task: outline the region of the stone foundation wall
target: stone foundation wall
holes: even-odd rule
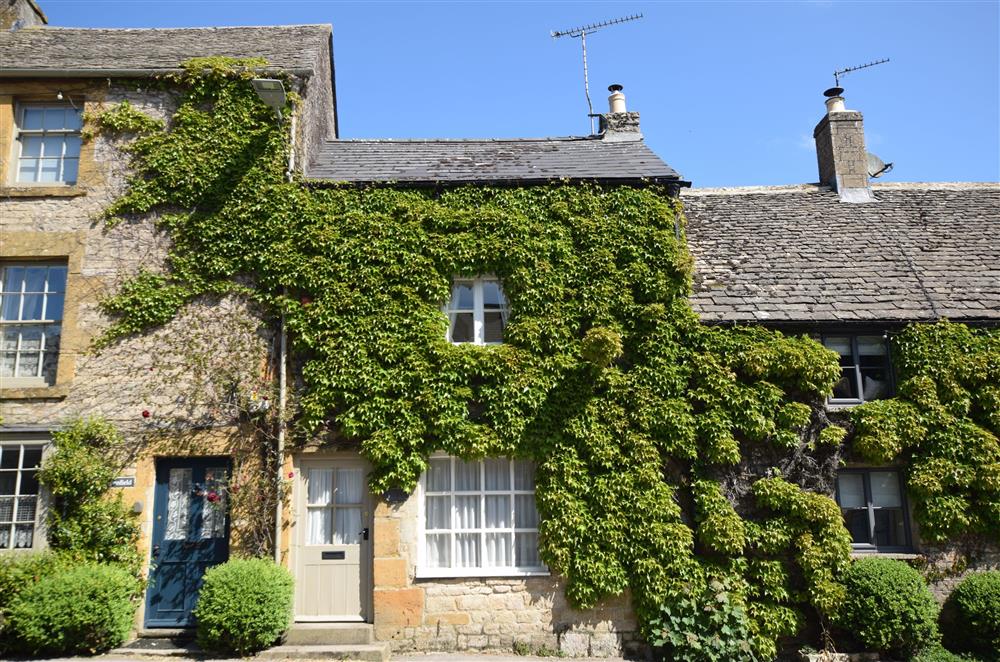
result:
[[[417,496],[413,495],[404,503],[391,506],[381,502],[376,508],[374,526],[374,621],[376,638],[389,642],[395,651],[510,650],[548,654],[560,653],[572,657],[640,654],[645,651],[627,595],[610,600],[586,611],[575,610],[566,602],[561,581],[553,576],[420,579],[415,577],[417,561]]]
[[[993,570],[1000,570],[1000,547],[981,541],[965,541],[939,547],[925,546],[922,550],[924,554],[922,571],[927,578],[932,592],[937,600],[943,603],[954,588],[964,579],[971,574]]]

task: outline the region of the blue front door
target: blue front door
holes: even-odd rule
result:
[[[152,542],[145,622],[147,628],[192,626],[192,614],[205,569],[228,559],[227,484],[229,461],[224,458],[172,458],[157,460]]]

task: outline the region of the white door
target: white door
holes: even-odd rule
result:
[[[296,558],[296,621],[367,621],[370,589],[370,514],[365,465],[359,461],[310,461],[301,462],[298,502],[299,537]]]

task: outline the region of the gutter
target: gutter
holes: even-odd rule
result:
[[[24,68],[5,68],[0,68],[0,78],[143,78],[182,73],[186,70],[180,67],[164,68],[125,69],[46,69]],[[276,72],[282,72],[305,78],[312,77],[314,73],[312,68],[299,68],[289,69],[277,67],[265,67],[255,70],[263,73]]]
[[[671,177],[644,177],[614,178],[540,177],[541,178],[505,179],[481,178],[477,179],[435,180],[339,180],[317,178],[305,179],[301,182],[308,187],[371,186],[380,186],[410,188],[434,188],[469,185],[500,186],[524,186],[567,183],[585,183],[627,185],[639,186],[653,184],[670,185],[678,188],[691,188],[691,182]]]

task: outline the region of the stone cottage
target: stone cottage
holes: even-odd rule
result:
[[[154,581],[137,616],[136,630],[151,635],[188,627],[201,573],[233,552],[268,549],[296,575],[295,626],[287,637],[290,645],[343,645],[343,653],[384,660],[390,650],[504,649],[518,642],[571,655],[611,655],[640,649],[636,619],[624,596],[586,611],[573,610],[539,556],[533,468],[529,462],[497,458],[468,462],[444,455],[433,456],[415,492],[368,493],[367,463],[356,448],[313,445],[280,455],[280,465],[233,463],[234,450],[251,442],[246,413],[274,406],[259,394],[285,380],[285,330],[264,325],[259,310],[235,297],[201,300],[163,327],[93,353],[90,345],[111,323],[97,303],[133,274],[165,270],[167,240],[150,218],[104,227],[95,220],[126,186],[127,162],[119,139],[99,134],[84,140],[84,117],[124,101],[153,118],[169,118],[175,102],[168,80],[192,57],[263,57],[262,99],[273,82],[267,71],[286,75],[302,100],[293,119],[290,175],[313,189],[336,183],[445,188],[481,184],[514,186],[583,182],[628,186],[660,185],[686,206],[688,243],[696,264],[693,305],[705,324],[753,323],[813,336],[841,355],[843,375],[827,405],[832,411],[893,394],[894,383],[885,336],[914,321],[952,320],[987,325],[1000,323],[1000,242],[996,241],[1000,188],[997,184],[871,184],[860,116],[835,97],[815,131],[821,183],[789,187],[695,190],[643,142],[637,113],[627,112],[621,88],[613,89],[599,135],[561,138],[474,140],[338,140],[330,26],[132,30],[53,28],[32,0],[1,0],[0,53],[0,259],[4,342],[0,378],[0,549],[43,548],[46,498],[34,477],[53,431],[73,418],[97,414],[115,423],[139,449],[114,485],[142,521],[141,551]],[[912,556],[923,552],[896,468],[851,465],[835,478],[837,496],[858,552]],[[509,309],[501,281],[484,276],[455,279],[446,309],[449,342],[482,345],[502,343]],[[238,471],[287,476],[287,497],[276,509],[271,532],[251,530],[235,507],[230,517],[210,517],[203,503],[209,486]],[[505,503],[508,516],[490,515],[488,503]]]

